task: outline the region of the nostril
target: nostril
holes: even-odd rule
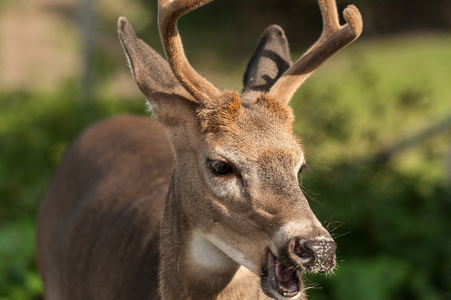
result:
[[[309,241],[301,243],[299,241],[297,242],[294,250],[295,254],[301,258],[306,259],[310,259],[314,257],[313,246],[312,248],[310,244],[309,246]]]
[[[295,242],[294,250],[294,254],[300,258],[302,264],[307,270],[307,272],[316,273],[322,273],[327,272],[331,270],[335,267],[335,257],[336,245],[333,240],[319,239],[304,241],[306,240],[299,240]]]

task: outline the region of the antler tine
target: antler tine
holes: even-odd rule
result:
[[[184,52],[183,46],[180,35],[177,29],[177,20],[183,15],[213,0],[159,0],[158,8],[159,28],[161,38],[168,61],[175,76],[186,90],[200,103],[206,103],[219,97],[220,93],[213,85],[195,71],[189,63]]]
[[[319,0],[320,5],[323,18],[323,30],[321,36],[309,50],[290,68],[281,77],[273,86],[269,92],[269,95],[280,100],[282,103],[287,104],[290,100],[295,92],[304,81],[325,61],[333,54],[359,37],[363,28],[362,18],[360,13],[356,6],[350,5],[344,10],[343,15],[346,21],[346,25],[340,26],[335,0]]]

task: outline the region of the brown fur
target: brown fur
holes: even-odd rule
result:
[[[287,130],[291,131],[293,124],[294,120],[294,116],[292,108],[286,105],[281,104],[279,101],[269,96],[269,95],[265,93],[260,95],[257,99],[257,104],[262,106],[266,108],[270,115],[274,116],[276,118],[283,124],[285,124]]]
[[[230,91],[228,92],[224,92],[218,100],[218,104],[214,106],[200,107],[197,112],[197,115],[199,119],[201,131],[204,132],[216,132],[228,129],[233,122],[236,121],[242,111],[241,103],[240,98],[238,93]]]
[[[158,286],[157,274],[159,251],[153,246],[159,242],[158,232],[173,164],[173,157],[162,128],[154,122],[144,117],[122,116],[97,123],[85,131],[69,149],[54,175],[39,214],[37,244],[38,265],[44,282],[46,299],[155,299],[155,291]],[[145,285],[136,280],[136,276],[148,279]]]

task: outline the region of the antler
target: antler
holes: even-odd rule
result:
[[[182,85],[195,99],[201,103],[206,103],[219,97],[220,93],[213,85],[195,71],[189,63],[185,55],[180,35],[177,29],[177,20],[183,15],[213,0],[186,0],[182,1],[172,0],[159,0],[158,6],[159,28],[161,38],[168,61],[174,74]]]
[[[336,52],[358,38],[362,31],[363,24],[361,15],[358,9],[353,5],[348,6],[343,13],[347,25],[340,26],[335,0],[319,0],[323,18],[323,30],[321,36],[313,46],[290,68],[285,72],[282,76],[273,86],[269,92],[269,95],[281,101],[282,103],[287,104],[301,84],[327,59]]]

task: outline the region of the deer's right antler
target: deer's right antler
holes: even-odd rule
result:
[[[200,103],[207,103],[214,100],[220,96],[220,92],[209,82],[195,71],[189,63],[185,55],[180,35],[177,29],[177,20],[183,15],[213,0],[186,0],[182,1],[172,0],[159,0],[158,5],[159,30],[161,38],[167,58],[175,76],[186,90]]]
[[[275,84],[271,88],[269,95],[281,101],[282,103],[287,104],[301,84],[327,59],[336,52],[358,38],[362,31],[363,26],[361,14],[357,8],[353,5],[348,6],[343,13],[347,25],[340,26],[335,0],[319,0],[323,18],[323,31],[320,37],[317,41],[293,66],[289,68]]]

